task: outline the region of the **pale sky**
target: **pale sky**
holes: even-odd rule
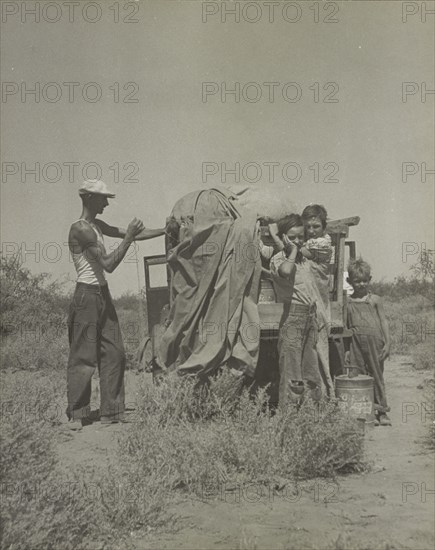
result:
[[[415,252],[422,244],[433,250],[434,174],[421,174],[434,169],[434,94],[426,93],[434,89],[433,15],[421,13],[422,3],[408,3],[420,11],[402,18],[403,2],[319,2],[317,15],[313,2],[297,2],[286,18],[300,19],[292,23],[284,20],[280,2],[271,24],[266,2],[258,2],[262,12],[244,11],[243,2],[225,3],[242,11],[239,24],[217,2],[143,0],[129,4],[119,1],[119,23],[111,2],[98,2],[102,19],[93,23],[84,19],[82,1],[70,21],[64,1],[44,12],[45,1],[39,2],[40,22],[21,12],[23,2],[10,2],[1,25],[1,78],[3,83],[1,133],[1,240],[4,253],[24,246],[26,267],[36,272],[75,275],[65,244],[70,224],[80,216],[80,202],[77,193],[85,164],[92,162],[102,167],[102,179],[118,193],[102,217],[109,223],[126,227],[133,216],[141,217],[148,228],[162,226],[176,200],[189,191],[222,184],[220,172],[203,180],[202,163],[240,164],[241,182],[262,187],[275,197],[282,195],[303,207],[310,202],[323,203],[331,219],[360,215],[360,225],[350,231],[359,251],[372,265],[374,279],[390,279],[407,272],[418,254],[402,259],[402,247]],[[114,295],[139,289],[134,253],[107,279]],[[138,257],[163,251],[163,240],[159,239],[138,244]],[[291,161],[300,168],[300,180],[286,183],[281,169]],[[221,99],[221,90],[234,88],[236,81],[241,84],[240,102],[228,93],[225,104]],[[242,168],[249,162],[262,166],[262,179],[252,184],[253,172]],[[20,93],[35,87],[40,83],[39,104],[30,93],[22,99]],[[269,183],[266,163],[276,162],[275,181]],[[203,82],[214,83],[207,88],[217,93],[202,97]],[[337,166],[336,184],[323,180]],[[38,162],[39,182],[28,172]],[[72,102],[66,82],[76,82]],[[137,182],[122,181],[135,169]],[[313,182],[315,164],[319,163],[319,183]],[[407,163],[407,182],[402,181],[403,163]],[[91,102],[98,88],[102,93],[100,101]],[[85,13],[89,20],[99,15],[91,9]],[[128,16],[139,21],[131,24],[121,21]],[[270,85],[273,81],[274,101],[269,101]],[[408,96],[402,97],[403,83],[407,83]],[[296,170],[288,170],[288,178],[296,178]],[[68,179],[74,162],[74,182]],[[139,264],[140,281],[143,285],[143,267]],[[117,162],[120,182],[114,181]],[[327,95],[338,102],[323,102]],[[210,13],[203,23],[203,9]],[[234,183],[234,176],[228,175],[227,183]],[[337,23],[323,22],[328,16]]]

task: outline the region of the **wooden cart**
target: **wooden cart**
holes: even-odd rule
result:
[[[359,224],[359,217],[352,217],[328,222],[327,231],[331,237],[334,250],[330,266],[330,287],[331,323],[329,334],[330,363],[332,377],[343,373],[344,361],[344,339],[351,336],[346,329],[347,295],[344,289],[344,277],[346,258],[355,258],[356,248],[354,241],[348,241],[349,227]],[[148,356],[151,369],[156,368],[155,359],[161,335],[165,328],[165,323],[171,303],[170,288],[171,273],[166,261],[166,254],[144,256],[144,262],[148,323],[148,331],[150,338],[151,352]],[[279,330],[279,325],[283,310],[283,303],[277,303],[271,280],[262,276],[260,285],[258,306],[261,326],[260,356],[256,376],[259,384],[268,383],[277,386],[278,368],[277,345]],[[271,243],[267,227],[262,227],[262,239],[265,244]],[[167,254],[174,244],[170,237],[166,237],[165,247]],[[158,269],[160,272],[157,277],[153,276]],[[166,267],[164,276],[161,270]]]

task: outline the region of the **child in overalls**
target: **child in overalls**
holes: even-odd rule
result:
[[[360,259],[349,262],[348,271],[349,275],[348,281],[355,291],[348,297],[347,318],[348,327],[353,333],[350,348],[346,353],[346,361],[360,368],[361,373],[370,375],[374,380],[374,390],[375,412],[376,416],[375,425],[390,426],[391,421],[387,414],[390,410],[387,403],[384,380],[384,362],[390,353],[390,338],[388,325],[385,315],[381,298],[367,290],[371,279],[371,269],[368,263]]]

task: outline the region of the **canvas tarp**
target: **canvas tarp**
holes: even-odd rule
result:
[[[171,217],[179,226],[179,243],[168,253],[168,264],[172,273],[170,291],[172,302],[166,329],[162,336],[159,348],[158,364],[182,374],[208,376],[224,364],[253,376],[258,358],[260,335],[257,303],[261,265],[259,257],[255,215],[251,213],[241,213],[231,201],[231,194],[225,190],[209,189],[191,193],[182,198],[174,207]]]
[[[301,208],[294,200],[294,192],[285,185],[273,184],[273,186],[266,183],[262,185],[250,185],[234,184],[227,186],[226,190],[231,194],[230,200],[236,205],[239,210],[243,208],[245,212],[250,212],[255,214],[259,217],[266,218],[276,221],[285,216],[293,212],[300,212]]]

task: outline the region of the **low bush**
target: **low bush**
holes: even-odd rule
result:
[[[0,285],[1,293],[0,331],[2,335],[20,332],[42,333],[50,327],[57,327],[64,322],[67,313],[69,300],[68,296],[63,293],[63,284],[58,281],[50,281],[50,276],[45,273],[35,275],[23,266],[19,256],[8,257],[0,256]]]
[[[57,439],[62,436],[59,430],[59,409],[53,407],[53,395],[59,395],[64,388],[64,380],[59,376],[48,376],[43,373],[30,374],[22,372],[2,376],[2,404],[0,454],[1,494],[0,527],[2,534],[2,547],[17,550],[64,550],[96,548],[113,548],[129,536],[131,529],[160,524],[164,516],[164,489],[159,486],[160,479],[155,475],[141,482],[141,494],[134,490],[139,479],[125,470],[116,453],[108,471],[77,467],[72,470],[63,468],[56,451]]]
[[[386,315],[391,335],[392,353],[407,354],[412,353],[416,345],[422,344],[434,329],[434,283],[414,276],[410,278],[399,276],[392,282],[379,281],[371,284],[371,291],[383,298]]]
[[[424,438],[424,443],[429,450],[435,450],[435,381],[434,377],[429,379],[425,380],[423,394],[425,410],[425,420],[427,427],[426,432]]]
[[[45,368],[54,370],[65,367],[68,353],[68,345],[66,323],[68,308],[69,298],[63,291],[63,285],[59,282],[51,282],[48,274],[33,275],[28,269],[23,267],[19,257],[2,257],[0,259],[1,309],[0,320],[1,354],[0,359],[2,368],[8,368],[28,370]]]
[[[56,469],[57,459],[54,446],[53,427],[57,422],[57,417],[50,421],[50,410],[52,397],[57,389],[50,377],[37,375],[30,378],[24,373],[15,373],[13,377],[2,377],[2,414],[1,463],[2,489],[1,526],[4,547],[17,549],[32,548],[74,548],[81,539],[89,534],[89,525],[92,520],[91,506],[84,500],[75,499],[65,493],[65,481]],[[76,481],[72,475],[69,481]]]
[[[434,281],[424,280],[415,276],[407,277],[400,275],[393,280],[395,281],[376,281],[370,284],[372,292],[379,295],[392,300],[396,302],[408,297],[417,296],[421,296],[433,303],[434,295]]]
[[[67,363],[69,350],[66,322],[56,326],[50,326],[43,328],[41,324],[33,329],[21,328],[15,332],[8,335],[1,335],[1,342],[0,361],[3,369],[8,368],[15,370],[39,370],[44,369],[47,371],[58,370],[65,371]]]
[[[193,381],[169,376],[157,386],[143,385],[138,392],[138,411],[134,427],[120,439],[124,466],[142,481],[158,474],[161,485],[169,491],[180,489],[201,496],[204,492],[218,490],[221,483],[256,483],[272,485],[279,479],[306,479],[321,476],[333,476],[338,472],[364,469],[363,438],[357,426],[342,415],[333,402],[317,404],[308,399],[298,411],[290,409],[286,414],[273,413],[268,409],[266,392],[261,390],[251,397],[248,389],[242,388],[241,381],[225,371],[206,388],[198,388]],[[226,392],[230,386],[232,393]]]
[[[414,359],[414,367],[418,370],[433,370],[435,366],[435,356],[434,343],[432,337],[430,340],[426,340],[418,344],[413,348],[412,355]]]
[[[168,377],[157,386],[144,384],[139,390],[141,397],[135,423],[119,437],[118,450],[114,453],[108,469],[102,472],[94,468],[62,468],[56,450],[59,418],[51,400],[65,389],[63,377],[17,372],[3,377],[2,439],[1,443],[2,507],[0,520],[4,547],[18,549],[58,549],[110,548],[129,538],[131,532],[161,525],[168,520],[167,503],[188,494],[209,498],[217,493],[224,484],[254,483],[270,487],[281,484],[283,478],[290,480],[332,475],[345,469],[358,470],[364,468],[362,434],[331,404],[316,405],[308,399],[298,411],[272,415],[266,406],[267,396],[262,390],[252,397],[237,376],[225,371],[206,387],[198,387],[193,380]]]
[[[407,354],[411,353],[416,345],[421,343],[428,338],[429,333],[434,330],[434,311],[433,306],[427,298],[418,295],[416,296],[410,296],[397,302],[393,301],[387,297],[384,301],[385,311],[390,330],[392,349],[392,353]]]

